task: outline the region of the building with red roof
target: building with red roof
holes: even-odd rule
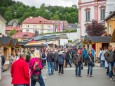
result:
[[[23,28],[22,32],[30,32],[35,33],[37,30],[39,34],[47,33],[58,32],[63,31],[65,26],[63,25],[68,25],[67,21],[53,20],[49,20],[44,18],[40,16],[38,17],[30,17],[25,19],[22,23],[22,30]]]
[[[35,34],[30,32],[18,32],[12,36],[12,38],[17,39],[18,39],[19,42],[22,42],[27,41],[33,37],[34,37]]]
[[[6,26],[5,29],[7,35],[8,33],[9,32],[13,30],[17,30],[15,31],[20,32],[22,31],[22,28],[18,26]]]
[[[51,21],[39,16],[40,17],[30,17],[25,19],[22,23],[22,28],[23,28],[22,32],[30,32],[35,33],[37,30],[39,34],[47,33],[51,33],[55,31],[53,30],[54,26],[54,23]]]

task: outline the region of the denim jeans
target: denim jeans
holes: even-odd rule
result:
[[[53,74],[54,72],[54,62],[48,62],[48,74]]]
[[[105,61],[103,60],[101,60],[101,67],[103,67],[104,69],[105,65]]]
[[[93,70],[93,66],[92,63],[88,63],[88,69],[87,73],[88,75],[92,75]]]
[[[72,67],[72,66],[69,60],[66,60],[66,67],[69,63],[70,67]]]
[[[58,61],[55,61],[54,65],[55,69],[55,71],[58,71]]]
[[[39,81],[38,81],[40,86],[45,86],[45,85],[42,75],[40,75]],[[31,86],[35,86],[36,85],[36,81],[31,80]]]
[[[113,74],[113,70],[114,62],[110,62],[108,63],[109,69],[109,78],[112,78]]]
[[[75,71],[76,75],[80,76],[81,74],[81,67],[82,63],[78,63],[78,65],[76,65],[76,67]]]

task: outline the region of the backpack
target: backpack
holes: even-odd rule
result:
[[[38,81],[40,78],[40,74],[42,73],[36,74],[37,72],[41,72],[41,71],[39,67],[38,59],[35,59],[35,61],[33,67],[32,66],[33,73],[31,77],[31,80],[36,81]]]
[[[63,55],[59,55],[58,59],[58,63],[61,64],[63,64],[64,60]]]
[[[42,58],[45,58],[46,56],[44,52],[42,55]]]
[[[36,59],[32,68],[33,71],[36,72],[40,72],[39,63],[38,64],[38,59]]]

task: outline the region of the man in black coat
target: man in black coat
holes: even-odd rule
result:
[[[4,73],[4,70],[5,58],[0,51],[0,55],[2,60],[2,70]]]
[[[58,57],[59,55],[57,50],[55,50],[54,55],[54,59],[55,63],[54,61],[55,71],[58,71]]]

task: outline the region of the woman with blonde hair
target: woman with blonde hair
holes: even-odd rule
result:
[[[32,58],[31,58],[29,63],[29,67],[31,71],[31,86],[35,86],[37,81],[38,83],[39,81],[40,86],[45,86],[45,84],[41,74],[41,71],[43,67],[42,68],[42,63],[40,59],[40,51],[36,49],[35,49],[32,55]]]

